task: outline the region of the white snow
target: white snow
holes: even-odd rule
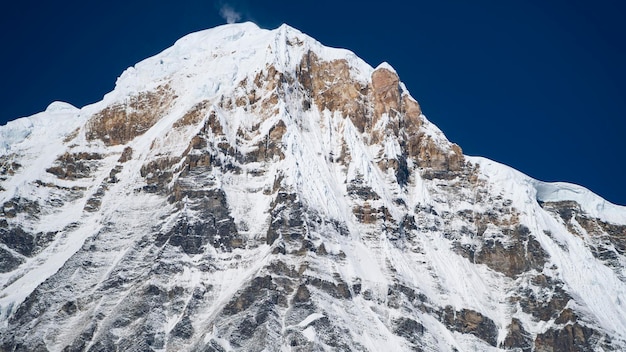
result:
[[[163,253],[189,265],[163,284],[169,289],[179,286],[192,290],[205,284],[214,285],[209,305],[193,322],[194,328],[207,328],[204,341],[215,340],[230,348],[227,340],[220,337],[222,327],[211,324],[231,298],[272,260],[272,247],[262,242],[272,219],[269,211],[277,196],[273,192],[274,183],[282,178],[281,187],[295,193],[307,210],[324,218],[323,223],[308,233],[316,246],[323,243],[329,255],[308,255],[305,273],[333,283],[337,274],[350,286],[358,281],[371,297],[368,301],[361,294],[337,304],[335,300],[323,301],[324,292],[313,291],[321,310],[293,323],[310,342],[321,340],[312,323],[325,317],[349,326],[354,338],[371,350],[407,350],[407,342],[388,329],[393,319],[406,315],[419,322],[429,332],[422,337],[432,351],[455,347],[460,350],[498,350],[469,335],[450,332],[436,317],[406,306],[390,308],[388,291],[395,283],[409,283],[428,298],[428,306],[476,310],[493,320],[499,330],[498,342],[503,342],[512,316],[521,319],[531,334],[544,333],[554,322],[538,322],[510,307],[510,294],[523,280],[515,280],[457,254],[440,228],[411,232],[412,239],[392,240],[389,230],[358,222],[352,210],[365,202],[347,195],[347,186],[357,178],[380,197],[367,203],[373,209],[385,208],[390,215],[389,222],[400,223],[404,215],[420,216],[422,206],[442,214],[463,210],[484,211],[468,201],[445,198],[447,193],[432,191],[451,185],[421,178],[412,160],[407,160],[411,175],[405,190],[399,187],[392,172],[382,171],[376,163],[383,158],[395,158],[403,153],[397,138],[387,135],[380,145],[369,145],[351,121],[337,112],[303,109],[298,93],[281,92],[277,113],[260,115],[247,107],[221,108],[219,102],[243,87],[252,88],[254,77],[272,65],[284,74],[293,74],[303,55],[311,49],[321,60],[347,59],[353,78],[367,84],[374,69],[348,50],[329,48],[285,24],[274,30],[261,29],[251,22],[223,26],[186,35],[164,51],[125,70],[116,82],[116,87],[102,101],[79,109],[62,102],[52,102],[46,111],[0,126],[0,155],[18,161],[23,167],[1,184],[0,205],[16,196],[43,202],[75,186],[85,190],[81,198],[68,200],[60,208],[46,207],[37,220],[24,220],[35,231],[61,231],[62,235],[35,257],[29,259],[15,271],[0,275],[0,321],[6,326],[8,318],[36,287],[58,271],[91,236],[99,236],[103,227],[115,225],[98,242],[108,247],[91,258],[98,264],[97,273],[83,284],[93,291],[133,252],[131,246],[159,221],[172,227],[178,215],[195,216],[186,206],[178,214],[161,197],[140,192],[145,180],[139,175],[142,165],[156,158],[181,156],[191,138],[202,129],[209,113],[215,112],[226,136],[210,136],[209,145],[226,142],[245,155],[281,120],[287,128],[282,139],[284,158],[243,164],[240,172],[227,173],[215,168],[203,175],[203,179],[189,185],[194,190],[220,189],[225,193],[230,212],[238,231],[245,239],[245,248],[226,253],[208,249],[206,255],[180,257],[180,252]],[[587,215],[612,223],[626,225],[626,207],[611,204],[583,187],[566,183],[548,183],[535,180],[507,166],[479,157],[466,157],[469,162],[480,166],[480,177],[487,181],[489,193],[509,199],[551,259],[544,272],[554,265],[555,273],[578,303],[576,309],[607,331],[626,339],[626,285],[621,277],[590,253],[587,239],[571,235],[560,222],[540,207],[537,201],[577,201]],[[108,177],[125,146],[106,147],[100,143],[86,141],[82,127],[95,111],[166,83],[178,97],[153,127],[127,144],[133,149],[133,158],[124,164],[116,184],[108,184],[100,211],[88,215],[82,210],[87,200]],[[105,156],[92,176],[82,180],[59,180],[45,170],[66,151],[95,151]],[[197,125],[173,129],[174,123],[200,101],[208,101],[206,114]],[[452,146],[444,134],[422,114],[422,131],[443,149]],[[162,322],[169,332],[182,318],[181,313],[165,315]],[[101,309],[118,305],[130,292],[123,292],[107,301],[98,303]],[[350,157],[348,166],[336,161],[344,145]],[[485,230],[484,238],[495,238],[500,234],[494,225]],[[217,268],[207,272],[194,267],[210,260]],[[57,185],[59,189],[35,186],[35,181]],[[333,221],[346,227],[345,235],[332,225]],[[390,117],[385,115],[376,127],[382,129]],[[76,130],[78,137],[70,142],[63,140]],[[376,66],[396,72],[387,62]],[[71,222],[79,225],[76,230],[66,229]],[[61,331],[62,336],[72,337],[73,331]],[[250,140],[240,137],[241,132],[251,134]],[[62,342],[56,341],[54,347],[61,350]],[[479,239],[463,238],[468,243]],[[461,188],[460,194],[472,192]]]
[[[8,152],[12,146],[22,142],[32,133],[33,123],[30,119],[26,118],[21,118],[21,119],[10,121],[5,125],[0,127],[0,150],[3,154]]]
[[[300,327],[305,328],[311,324],[313,322],[324,317],[324,315],[319,313],[313,313],[308,316],[302,321],[297,325]]]
[[[51,113],[74,113],[79,111],[79,109],[71,104],[66,102],[59,101],[55,101],[48,105],[48,106],[45,111]]]
[[[585,239],[571,234],[559,221],[541,208],[537,201],[555,201],[572,200],[578,202],[582,210],[590,216],[612,223],[626,225],[626,207],[618,206],[607,202],[583,187],[566,183],[548,183],[535,180],[509,167],[487,159],[478,157],[466,157],[470,162],[480,165],[481,173],[487,177],[495,191],[505,195],[522,211],[522,223],[530,224],[530,230],[550,256],[550,260],[558,270],[557,274],[566,284],[565,288],[578,302],[578,309],[589,313],[586,319],[591,319],[611,333],[626,339],[626,306],[621,302],[626,302],[626,283],[623,279],[623,268],[621,276],[592,255]]]
[[[377,66],[375,70],[381,69],[385,69],[397,74],[397,73],[393,67],[388,63],[386,62],[382,62]]]
[[[611,223],[618,224],[626,224],[626,206],[621,206],[610,203],[582,186],[563,182],[545,182],[534,179],[510,167],[482,157],[473,157],[465,156],[468,160],[479,165],[483,171],[495,184],[500,185],[504,188],[511,184],[522,185],[524,186],[514,188],[509,191],[517,191],[513,195],[516,199],[528,203],[535,203],[536,200],[544,202],[573,201],[577,202],[585,213],[594,218],[598,218]]]
[[[588,215],[595,218],[599,218],[608,222],[618,224],[626,224],[626,206],[621,206],[613,204],[605,200],[584,187],[570,183],[556,182],[551,183],[533,180],[532,183],[537,193],[536,195],[537,199],[544,202],[573,201],[577,202]]]

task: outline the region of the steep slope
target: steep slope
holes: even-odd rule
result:
[[[373,68],[346,50],[328,48],[287,25],[268,32],[245,22],[186,35],[169,49],[124,71],[114,90],[100,102],[80,109],[54,102],[45,112],[0,127],[2,210],[0,240],[0,350],[13,351],[178,351],[278,350],[559,351],[625,350],[626,338],[626,209],[606,202],[580,186],[539,182],[507,167],[485,159],[466,156],[428,121],[389,64]]]

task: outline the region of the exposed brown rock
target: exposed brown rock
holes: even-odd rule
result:
[[[481,249],[472,256],[476,263],[481,263],[485,264],[494,270],[502,273],[510,277],[514,277],[524,272],[534,269],[541,272],[547,260],[548,256],[541,246],[533,237],[525,226],[520,225],[512,229],[503,229],[502,231],[506,239],[506,246],[502,241],[489,239],[485,241]]]
[[[217,136],[224,135],[223,128],[215,112],[216,111],[211,111],[209,117],[206,122],[204,127],[203,130],[204,133],[208,133],[210,132]]]
[[[379,68],[372,73],[371,80],[372,88],[371,92],[373,97],[374,107],[374,119],[371,125],[375,125],[378,120],[384,113],[394,117],[401,112],[401,95],[399,83],[399,78],[396,73],[384,68]]]
[[[185,163],[186,171],[192,170],[196,168],[202,167],[207,168],[211,167],[212,157],[209,153],[205,152],[199,153],[187,154]]]
[[[10,155],[0,156],[0,176],[6,176],[4,175],[12,176],[21,166],[20,164],[14,161],[15,156],[16,155],[12,154]]]
[[[80,131],[80,128],[76,128],[76,129],[66,136],[63,140],[64,143],[68,143],[77,137]]]
[[[267,91],[271,91],[275,90],[283,75],[282,73],[278,71],[274,65],[268,65],[265,70],[258,73],[255,77],[254,81],[254,85],[258,88],[263,88]]]
[[[572,317],[565,309],[571,298],[563,288],[563,283],[543,274],[540,274],[532,278],[531,282],[533,286],[540,288],[539,290],[525,289],[521,289],[511,298],[511,302],[518,304],[526,314],[530,314],[537,319],[541,321],[550,321],[551,319],[566,320]]]
[[[47,172],[52,174],[61,179],[66,179],[70,180],[89,177],[91,174],[97,167],[96,161],[100,160],[104,157],[100,154],[96,153],[79,152],[81,153],[69,153],[67,152],[57,158],[54,165],[46,170]]]
[[[420,117],[422,113],[421,108],[417,101],[416,101],[408,95],[404,95],[402,98],[402,111],[404,114],[404,126],[406,127],[408,135],[413,135],[417,133],[421,125],[422,121]]]
[[[594,346],[596,345],[592,339],[595,332],[591,329],[577,323],[569,324],[561,329],[551,328],[546,332],[537,336],[535,340],[535,352],[581,352],[594,350]]]
[[[131,147],[128,146],[124,148],[124,149],[117,162],[124,163],[132,158],[133,151]]]
[[[619,225],[611,224],[606,222],[598,221],[599,226],[603,229],[606,234],[609,240],[614,246],[615,250],[621,255],[626,256],[626,225]]]
[[[194,125],[198,124],[204,117],[207,111],[210,106],[210,102],[207,100],[205,100],[196,104],[182,117],[173,124],[172,128],[177,128]]]
[[[435,170],[444,171],[457,171],[462,168],[464,159],[462,153],[461,148],[455,144],[448,150],[434,142],[430,136],[420,133],[417,135],[409,137],[408,146],[408,156],[414,157],[420,167],[430,168]]]
[[[115,145],[124,144],[144,133],[151,127],[164,115],[171,104],[176,97],[167,84],[158,87],[153,91],[143,92],[130,97],[128,101],[109,106],[94,115],[87,124],[86,136],[88,140],[100,139],[107,145]]]
[[[575,235],[579,236],[583,236],[578,230],[571,222],[575,215],[582,213],[580,206],[577,202],[573,201],[560,201],[558,202],[538,202],[542,207],[549,212],[561,218],[566,226],[569,232]]]
[[[364,183],[362,177],[357,177],[348,184],[347,189],[348,195],[363,201],[380,200],[380,196],[369,186]]]
[[[456,213],[454,217],[465,221],[469,226],[461,229],[462,234],[480,238],[482,243],[471,245],[467,244],[455,243],[457,252],[475,263],[485,264],[493,270],[500,272],[510,277],[515,277],[520,274],[531,270],[542,271],[548,256],[539,243],[526,227],[519,223],[519,211],[505,204],[510,204],[508,200],[502,200],[495,207],[500,210],[481,213],[470,211],[461,211]],[[492,234],[485,238],[484,234],[488,227],[497,229],[498,234]],[[496,200],[488,200],[492,202],[499,202]]]
[[[313,52],[308,52],[302,59],[297,69],[296,75],[306,94],[304,101],[305,108],[309,107],[308,96],[321,111],[327,109],[333,112],[338,112],[350,120],[360,132],[367,132],[366,141],[370,143],[380,143],[387,134],[394,135],[406,149],[405,156],[414,158],[420,167],[440,171],[459,171],[463,166],[464,161],[461,149],[454,144],[450,147],[437,145],[431,138],[419,130],[422,124],[420,105],[408,95],[402,95],[397,74],[386,68],[379,68],[372,73],[371,84],[363,85],[350,75],[350,68],[346,60],[321,61]],[[393,167],[401,181],[408,180],[408,168],[398,174],[400,159],[388,160],[384,159],[378,165],[384,170]],[[373,128],[385,113],[390,117],[383,129]]]
[[[163,191],[165,190],[165,186],[172,180],[175,170],[171,167],[177,163],[180,159],[172,157],[163,157],[158,159],[150,161],[142,166],[140,172],[141,176],[145,178],[147,183],[145,190],[152,192]]]
[[[505,339],[504,343],[504,347],[508,349],[517,348],[521,349],[524,352],[531,352],[533,347],[533,341],[531,336],[524,328],[520,320],[514,318],[511,322],[508,327],[508,333]]]
[[[190,142],[190,147],[193,149],[202,149],[206,148],[207,144],[205,139],[202,137],[198,135],[195,135]]]
[[[272,160],[276,155],[281,160],[285,158],[285,156],[282,150],[283,148],[282,138],[287,129],[285,123],[280,119],[270,130],[263,140],[256,145],[257,149],[249,153],[253,161],[265,161]]]
[[[562,310],[561,314],[559,316],[555,321],[556,324],[565,324],[569,322],[575,322],[578,320],[578,316],[571,308],[567,308]]]
[[[249,308],[253,304],[266,296],[268,290],[276,289],[276,285],[273,283],[272,276],[267,275],[263,277],[255,277],[247,287],[237,293],[237,296],[226,305],[223,310],[223,313],[227,315],[233,315]]]
[[[468,309],[463,309],[459,311],[455,311],[451,306],[446,306],[443,312],[442,321],[448,328],[462,333],[471,334],[485,341],[491,345],[496,347],[498,333],[496,325],[491,319],[476,311]]]
[[[543,209],[561,219],[570,233],[583,238],[589,242],[593,255],[597,258],[605,262],[608,266],[618,268],[619,264],[618,256],[626,256],[626,226],[612,224],[600,219],[594,218],[585,213],[577,202],[573,201],[561,201],[557,202],[539,202]],[[582,232],[581,228],[590,236],[588,237]]]
[[[327,293],[333,297],[337,298],[350,299],[352,296],[350,289],[346,282],[341,279],[339,275],[335,274],[334,276],[337,283],[321,279],[316,277],[310,276],[306,277],[306,283],[319,289]]]
[[[375,212],[371,207],[370,203],[366,201],[362,206],[358,205],[353,208],[353,212],[359,222],[365,224],[369,224],[373,223],[376,219]]]
[[[350,66],[346,60],[342,60],[324,61],[320,60],[314,52],[310,51],[304,55],[297,69],[296,75],[298,80],[305,90],[307,94],[315,103],[322,112],[325,108],[331,111],[338,111],[345,117],[349,117],[353,123],[361,132],[365,131],[366,126],[370,126],[372,121],[368,121],[366,104],[364,98],[367,92],[367,87],[362,85],[354,80],[350,75]]]
[[[274,260],[269,264],[268,269],[271,273],[282,276],[293,278],[299,278],[300,274],[296,270],[294,265],[287,265],[284,261],[280,260]]]
[[[253,105],[257,102],[259,98],[256,93],[256,89],[254,88],[248,89],[248,78],[246,77],[238,84],[238,88],[235,94],[235,105],[238,107],[242,107],[246,108],[249,106]],[[258,73],[257,76],[258,83],[262,83],[261,82],[262,73]],[[272,65],[273,70],[275,70]]]

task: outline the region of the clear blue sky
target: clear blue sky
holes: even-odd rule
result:
[[[583,185],[614,203],[626,205],[625,165],[626,141],[626,8],[623,1],[602,0],[588,1],[573,0],[383,1],[216,1],[69,1],[47,2],[24,0],[4,7],[0,17],[0,55],[1,85],[0,123],[43,110],[54,100],[67,101],[79,107],[97,101],[114,87],[115,79],[127,67],[168,47],[178,38],[188,33],[226,23],[219,10],[228,5],[245,20],[250,20],[265,28],[274,28],[285,22],[314,37],[326,45],[350,49],[374,66],[385,60],[394,67],[427,116],[469,155],[481,155],[512,166],[533,177],[548,181],[567,181]]]

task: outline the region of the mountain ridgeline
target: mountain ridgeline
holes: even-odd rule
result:
[[[168,49],[129,68],[118,79],[115,89],[99,102],[79,109],[60,101],[50,105],[47,111],[0,126],[0,351],[626,351],[626,208],[609,203],[582,187],[568,183],[544,183],[485,158],[467,156],[423,115],[419,105],[386,62],[374,68],[347,50],[329,48],[286,25],[270,31],[245,23],[221,26],[185,36]]]

